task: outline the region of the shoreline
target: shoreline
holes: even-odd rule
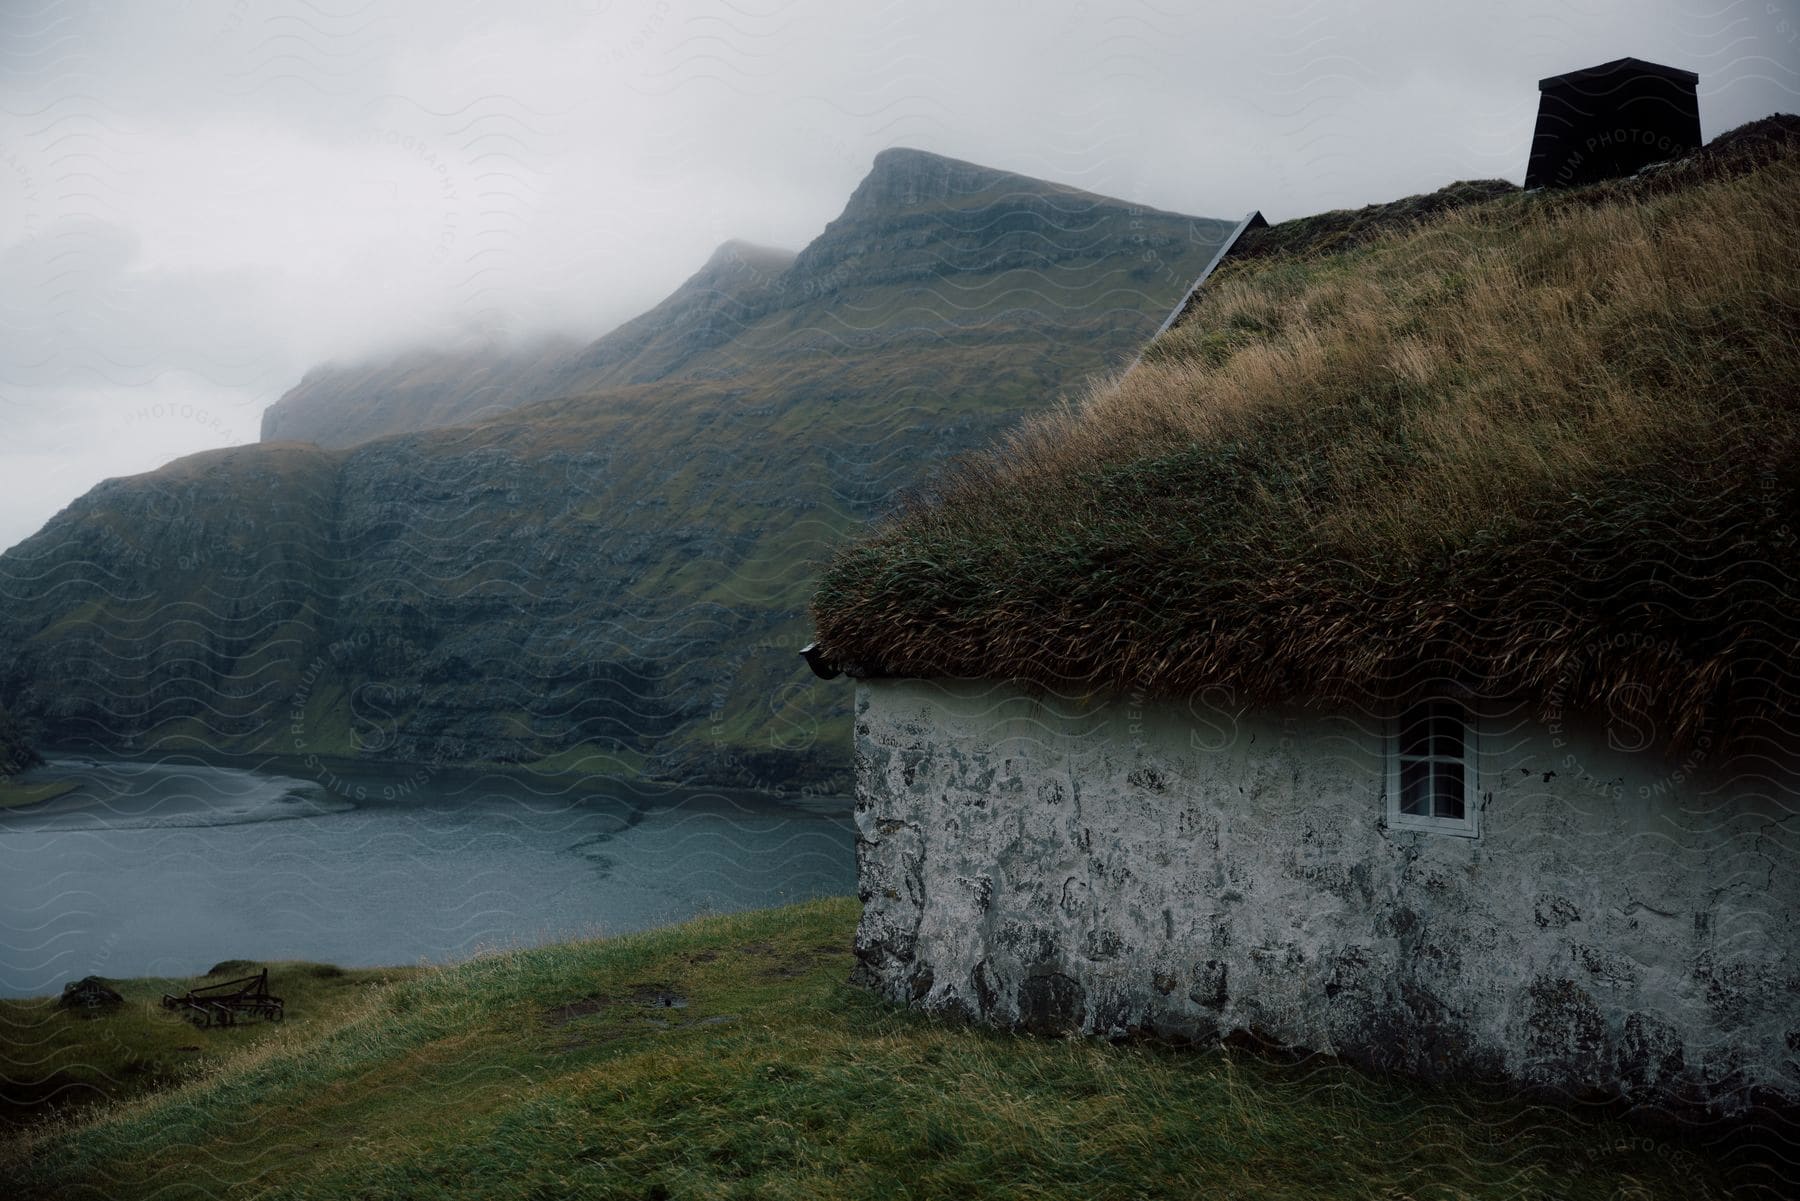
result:
[[[55,779],[22,783],[15,777],[0,781],[0,810],[17,809],[55,799],[75,790],[81,786],[80,780],[64,779]],[[44,768],[38,767],[20,775],[42,772]]]
[[[416,790],[440,775],[494,775],[546,785],[578,786],[604,785],[646,795],[680,791],[836,809],[835,801],[854,802],[853,792],[814,785],[751,788],[698,781],[673,780],[629,772],[594,772],[554,768],[539,768],[530,763],[444,762],[362,758],[315,752],[300,754],[271,751],[229,751],[193,746],[123,750],[51,745],[40,748],[47,760],[89,759],[95,762],[186,762],[209,767],[251,770],[309,780],[336,793],[330,782],[346,776],[396,776]],[[30,770],[36,774],[56,765],[48,763]],[[52,795],[63,795],[77,784]],[[36,802],[13,801],[12,806]]]

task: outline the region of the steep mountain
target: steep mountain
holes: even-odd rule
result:
[[[305,441],[342,448],[388,434],[473,423],[536,401],[590,392],[614,383],[647,382],[671,373],[696,353],[729,340],[749,319],[767,310],[772,287],[794,260],[794,253],[733,240],[719,247],[706,264],[660,304],[591,344],[560,338],[543,339],[518,348],[493,346],[463,349],[423,348],[374,362],[317,368],[263,413],[261,441]]]
[[[1121,216],[1148,212],[1079,190],[912,149],[896,148],[877,155],[871,172],[853,193],[843,213],[797,257],[787,288],[798,298],[815,299],[851,287],[920,282],[952,275],[980,276],[1015,268],[1046,274],[1052,281],[1062,269],[1083,274],[1095,256],[1116,248]],[[1079,278],[1057,280],[1052,286],[1082,286]]]
[[[719,247],[704,266],[663,302],[569,357],[558,368],[548,390],[557,395],[578,395],[611,385],[650,382],[677,372],[697,355],[731,341],[742,330],[779,304],[782,281],[795,258],[794,252],[732,240]]]
[[[102,483],[0,561],[0,703],[37,718],[51,743],[146,749],[186,745],[257,754],[375,754],[413,761],[509,761],[737,784],[840,784],[848,773],[847,692],[814,686],[795,653],[807,638],[807,584],[834,544],[942,458],[986,443],[1028,408],[1123,360],[1154,328],[1230,228],[910,150],[882,153],[840,217],[796,258],[730,243],[658,308],[585,347],[495,373],[487,404],[512,407],[477,425],[416,429],[359,443],[362,430],[427,425],[475,395],[447,356],[413,355],[348,373],[320,371],[281,401],[270,427],[323,445],[272,442],[193,456],[147,475]],[[425,379],[449,380],[464,391],[437,401]]]
[[[349,446],[391,433],[464,424],[490,418],[529,400],[550,396],[555,373],[581,345],[572,339],[546,339],[521,347],[482,345],[453,348],[416,348],[389,358],[350,365],[324,365],[309,371],[299,384],[263,412],[261,431],[262,442],[302,441],[327,446]]]

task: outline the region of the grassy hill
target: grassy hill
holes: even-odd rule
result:
[[[0,1002],[0,1063],[11,1088],[86,1051],[91,1078],[112,1080],[114,1101],[69,1119],[12,1128],[0,1146],[0,1179],[30,1198],[592,1198],[1068,1197],[1206,1196],[1276,1198],[1707,1198],[1731,1195],[1733,1167],[1701,1145],[1666,1141],[1596,1118],[1474,1089],[1435,1089],[1373,1078],[1320,1059],[1281,1063],[1244,1050],[1035,1039],[945,1022],[886,1004],[846,983],[856,903],[846,899],[699,921],[630,937],[494,955],[442,970],[348,974],[278,964],[272,979],[290,994],[287,1024],[199,1032],[152,1006],[164,981],[124,982],[127,1006],[108,1017],[57,1013],[48,1002]],[[169,1057],[198,1065],[163,1073]]]
[[[501,391],[512,408],[490,421],[358,440],[368,429],[432,425],[496,401],[495,367],[422,354],[352,372],[320,372],[281,404],[271,426],[334,445],[274,442],[189,457],[154,473],[100,485],[0,560],[0,701],[41,721],[49,744],[149,750],[195,747],[244,754],[372,754],[415,761],[510,762],[738,785],[847,784],[847,693],[813,687],[795,652],[811,636],[805,609],[810,577],[833,545],[891,503],[929,464],[983,444],[1025,412],[1119,363],[1151,332],[1219,242],[1227,223],[1171,214],[915,151],[888,151],[823,235],[796,257],[731,243],[662,306],[579,350],[536,358]]]

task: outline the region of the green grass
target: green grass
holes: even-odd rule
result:
[[[51,780],[26,783],[13,780],[0,779],[0,809],[19,807],[53,799],[74,790],[79,782],[67,780]]]
[[[108,981],[125,1003],[109,1010],[60,1009],[56,997],[0,1000],[0,1128],[16,1128],[54,1113],[63,1117],[130,1100],[213,1071],[229,1058],[272,1039],[301,1040],[335,1025],[374,990],[417,973],[415,968],[345,970],[329,965],[271,962],[270,991],[284,999],[288,1019],[280,1025],[257,1020],[226,1028],[200,1029],[159,1006],[161,995],[252,973],[263,964],[220,964],[226,971],[210,978],[143,978]]]
[[[699,921],[644,934],[498,955],[356,991],[355,999],[317,997],[318,1015],[254,1033],[260,1041],[205,1061],[184,1086],[20,1135],[0,1152],[0,1176],[31,1197],[683,1198],[948,1197],[1702,1197],[1727,1195],[1717,1166],[1692,1149],[1497,1095],[1378,1080],[1330,1063],[1281,1064],[1246,1053],[1017,1037],[897,1009],[846,983],[856,903],[844,899]],[[141,1020],[133,1010],[70,1027],[97,1043],[110,1023]],[[35,1038],[29,1024],[8,1038]]]

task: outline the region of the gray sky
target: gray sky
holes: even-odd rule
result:
[[[1396,197],[1464,177],[1523,177],[1539,77],[1629,54],[1699,71],[1704,135],[1777,111],[1800,110],[1800,15],[1793,0],[1308,3],[1182,3],[1177,0],[951,0],[876,4],[845,0],[493,0],[188,0],[158,4],[0,0],[0,548],[14,544],[103,477],[146,471],[182,453],[255,440],[261,411],[314,364],[409,345],[559,330],[591,337],[654,303],[731,236],[798,249],[835,215],[880,148],[907,144],[1190,214],[1235,217],[1256,206],[1273,219]]]

